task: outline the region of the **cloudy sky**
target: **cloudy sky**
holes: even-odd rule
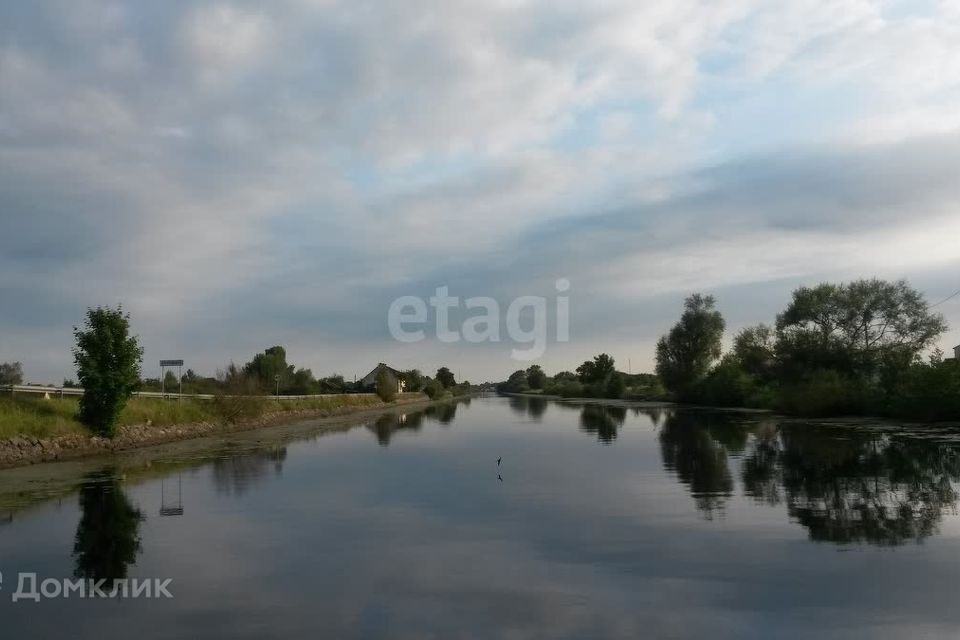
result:
[[[561,1],[278,0],[274,2],[124,2],[65,0],[3,2],[0,15],[0,360],[21,360],[31,381],[54,382],[71,375],[71,331],[89,305],[124,304],[146,348],[145,373],[154,373],[157,359],[182,357],[203,373],[277,343],[285,345],[293,362],[322,374],[362,375],[378,361],[430,370],[445,363],[473,381],[502,378],[521,365],[509,358],[511,344],[397,344],[387,331],[387,308],[398,295],[428,296],[441,285],[457,296],[493,296],[505,306],[517,295],[555,296],[555,279],[570,279],[571,342],[549,347],[541,362],[549,371],[567,368],[604,349],[635,372],[652,368],[653,342],[676,319],[683,297],[696,290],[715,294],[730,330],[773,318],[797,284],[875,276],[908,279],[936,303],[960,287],[960,5],[956,0],[621,0]],[[960,329],[960,297],[937,307]],[[953,329],[942,346],[960,343],[960,331]]]

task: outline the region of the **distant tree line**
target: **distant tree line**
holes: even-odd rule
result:
[[[565,397],[620,399],[626,397],[652,399],[663,397],[664,392],[656,377],[650,374],[640,374],[630,375],[616,370],[614,358],[604,353],[596,356],[591,360],[584,361],[574,372],[562,371],[552,376],[548,376],[539,365],[532,365],[526,369],[517,370],[505,381],[496,385],[497,391],[507,393],[537,393]]]
[[[942,316],[931,311],[923,296],[904,281],[892,282],[875,279],[840,284],[825,283],[795,290],[787,308],[777,316],[774,326],[763,324],[743,329],[734,337],[732,350],[722,354],[721,341],[726,325],[711,296],[696,294],[687,298],[681,318],[656,345],[657,375],[675,400],[721,406],[765,407],[795,414],[820,415],[862,414],[895,416],[924,420],[960,419],[960,366],[955,359],[946,360],[937,348],[924,360],[922,356],[948,328]]]

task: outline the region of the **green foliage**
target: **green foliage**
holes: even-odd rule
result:
[[[424,385],[424,377],[418,369],[412,369],[401,372],[401,379],[405,384],[405,392],[418,392],[422,390]]]
[[[904,373],[897,382],[897,386],[890,395],[891,399],[889,413],[895,416],[923,420],[960,420],[960,362],[953,360],[944,361],[939,353],[935,353],[930,359],[929,363],[915,362]]]
[[[576,370],[580,381],[585,384],[597,384],[606,385],[609,377],[615,373],[614,359],[606,354],[600,354],[591,361],[589,360],[580,365]]]
[[[775,335],[772,328],[764,324],[744,328],[734,337],[733,344],[732,358],[742,371],[756,379],[766,381],[771,380],[775,373],[776,360]]]
[[[20,385],[23,384],[23,374],[22,363],[18,362],[6,363],[0,363],[0,386]]]
[[[625,390],[625,385],[623,377],[621,374],[615,372],[610,375],[604,390],[604,397],[614,399],[619,399],[623,397]]]
[[[456,386],[455,375],[446,367],[442,367],[437,370],[435,379],[446,389]]]
[[[82,422],[99,434],[110,436],[114,434],[118,417],[129,397],[139,384],[141,363],[143,351],[135,337],[129,335],[129,314],[124,314],[121,307],[115,309],[99,307],[88,311],[84,328],[74,328],[76,343],[73,353],[79,381],[84,390],[84,395],[80,401],[79,416]]]
[[[819,369],[829,369],[856,376],[871,376],[884,367],[905,368],[922,350],[931,346],[947,327],[942,315],[931,313],[923,296],[904,281],[892,282],[874,279],[855,281],[839,285],[824,283],[811,288],[802,287],[794,291],[790,305],[777,318],[777,352],[785,377],[802,378],[807,372]]]
[[[753,377],[744,370],[736,358],[732,357],[725,357],[690,392],[692,399],[698,403],[707,405],[740,407],[752,406],[758,395],[758,389]]]
[[[446,391],[441,383],[436,380],[431,380],[424,386],[424,393],[432,400],[440,399],[444,395]]]
[[[247,372],[246,368],[240,369],[232,361],[225,369],[217,372],[217,376],[220,388],[213,401],[215,410],[220,419],[228,423],[234,423],[249,420],[260,416],[265,410],[266,405],[271,401],[261,396],[259,382],[255,376]]]
[[[834,416],[859,414],[868,412],[882,413],[882,405],[869,403],[869,391],[857,380],[836,370],[822,369],[807,373],[802,379],[785,383],[778,388],[776,409],[792,414],[811,416]]]
[[[294,377],[294,366],[287,363],[285,349],[281,346],[273,346],[260,353],[255,355],[253,359],[244,366],[244,372],[255,380],[262,391],[275,392],[277,383],[276,376],[280,378],[279,382],[281,391],[286,391]]]
[[[720,357],[722,335],[725,327],[725,323],[719,311],[715,309],[714,297],[695,294],[686,299],[684,312],[676,325],[658,341],[656,352],[656,370],[665,387],[681,399],[686,398],[697,383],[705,377],[712,363]]]
[[[521,370],[517,370],[510,375],[507,381],[504,382],[497,385],[497,390],[501,392],[516,393],[521,393],[530,389],[527,378],[527,371]]]
[[[398,381],[387,369],[383,368],[378,373],[376,377],[376,392],[379,398],[384,402],[390,403],[394,401],[398,394]]]
[[[540,365],[531,365],[526,371],[526,381],[530,389],[538,390],[543,389],[547,380],[547,377]]]

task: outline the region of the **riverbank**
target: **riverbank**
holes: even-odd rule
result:
[[[416,408],[433,404],[425,395],[418,393],[405,394],[393,403],[384,403],[372,394],[349,394],[305,400],[286,400],[268,403],[253,414],[231,420],[223,419],[210,401],[131,400],[124,412],[118,433],[110,439],[92,435],[74,419],[76,400],[66,399],[35,400],[13,404],[8,400],[0,411],[0,419],[4,420],[6,437],[0,437],[0,469],[56,461],[77,459],[172,442],[258,429],[313,419],[331,419],[350,417],[359,420],[398,407]],[[20,420],[24,428],[17,432],[14,420]]]

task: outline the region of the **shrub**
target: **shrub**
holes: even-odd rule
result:
[[[388,403],[392,402],[396,399],[398,391],[398,381],[390,372],[382,368],[376,377],[376,392],[378,396],[383,402]]]
[[[816,416],[838,415],[859,413],[867,406],[864,400],[868,394],[862,386],[852,379],[833,370],[817,370],[804,377],[801,381],[783,386],[779,389],[777,405],[779,409],[793,414]]]
[[[444,394],[445,390],[442,384],[436,380],[430,380],[424,388],[424,392],[431,400],[439,399]]]
[[[623,397],[625,390],[625,384],[622,376],[617,373],[613,373],[608,380],[605,391],[605,398],[618,399]]]
[[[234,363],[230,363],[225,370],[217,371],[217,377],[221,391],[215,397],[213,402],[218,415],[226,422],[236,422],[257,418],[265,412],[270,400],[260,396],[258,380],[237,367]]]
[[[73,351],[79,381],[84,390],[79,407],[79,417],[82,422],[97,433],[108,436],[114,435],[118,418],[126,402],[139,384],[141,363],[143,351],[136,337],[129,335],[129,314],[124,314],[121,307],[115,309],[98,307],[87,311],[87,318],[83,329],[74,327],[76,346]]]

